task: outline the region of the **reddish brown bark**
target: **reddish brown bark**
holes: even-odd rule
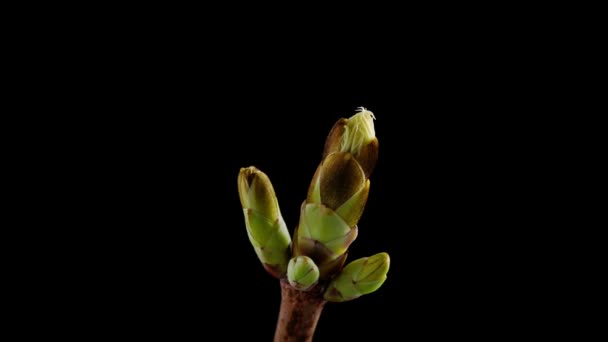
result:
[[[279,316],[275,333],[274,342],[311,342],[321,313],[326,302],[323,298],[319,288],[314,288],[306,292],[297,290],[292,287],[285,280],[281,280],[281,304]]]

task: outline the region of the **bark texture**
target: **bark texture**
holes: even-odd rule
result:
[[[274,339],[275,342],[311,342],[320,316],[326,302],[323,298],[322,294],[319,288],[315,287],[309,291],[301,291],[294,289],[286,280],[281,280],[281,306]]]

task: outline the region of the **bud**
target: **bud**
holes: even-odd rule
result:
[[[247,168],[241,168],[238,180],[239,194],[241,202],[243,208],[248,208],[254,210],[263,216],[273,221],[280,216],[278,202],[272,185],[267,175],[256,168],[252,166]]]
[[[291,240],[285,223],[281,215],[276,196],[270,180],[265,174],[254,167],[241,168],[238,179],[238,190],[245,218],[246,227],[250,241],[253,246],[258,257],[268,272],[278,278],[285,275],[289,258],[289,247]]]
[[[341,269],[346,259],[346,252],[358,233],[357,224],[363,212],[368,197],[370,184],[369,177],[377,161],[378,144],[373,123],[374,114],[362,107],[357,114],[348,119],[340,119],[334,126],[327,137],[322,161],[316,171],[308,191],[307,198],[301,210],[300,222],[294,235],[294,255],[305,255],[311,257],[319,267],[321,277],[323,281]]]
[[[357,226],[350,227],[336,212],[321,204],[308,204],[304,203],[301,210],[300,221],[296,234],[297,243],[295,245],[294,255],[305,255],[312,258],[321,266],[327,262],[331,262],[346,252],[351,243],[357,238]]]
[[[329,155],[322,161],[315,174],[308,193],[307,202],[323,204],[334,210],[346,221],[349,226],[355,226],[363,212],[367,199],[369,191],[369,181],[366,177],[359,163],[354,159],[350,153],[342,152],[336,152]]]
[[[390,264],[390,259],[388,253],[380,253],[373,256],[356,260],[348,264],[330,283],[324,294],[324,298],[329,301],[336,302],[342,302],[358,298],[362,295],[371,293],[377,290],[383,284],[386,279]]]
[[[319,278],[319,270],[318,268],[312,259],[306,256],[299,256],[291,259],[288,265],[287,275],[289,283],[295,288],[302,291],[306,291],[316,284]]]
[[[367,178],[371,175],[377,161],[378,153],[378,141],[375,135],[375,130],[373,122],[375,118],[374,114],[361,106],[358,113],[348,119],[343,118],[338,120],[330,132],[326,140],[323,157],[325,158],[330,154],[336,152],[346,152],[352,154],[361,166]]]

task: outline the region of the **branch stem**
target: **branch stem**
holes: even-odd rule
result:
[[[323,298],[320,288],[315,287],[309,291],[301,291],[294,289],[286,280],[281,280],[281,303],[279,316],[275,333],[274,342],[311,342],[319,319],[326,302]]]

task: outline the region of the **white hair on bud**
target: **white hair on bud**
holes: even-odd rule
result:
[[[342,138],[341,145],[341,151],[345,152],[349,152],[353,154],[358,154],[363,146],[365,144],[375,138],[375,131],[373,121],[376,119],[373,113],[364,107],[359,107],[355,115],[348,119]]]
[[[361,106],[356,109],[357,111],[357,113],[364,113],[370,115],[371,115],[372,119],[376,120],[376,118],[373,112],[367,110],[365,107]]]

